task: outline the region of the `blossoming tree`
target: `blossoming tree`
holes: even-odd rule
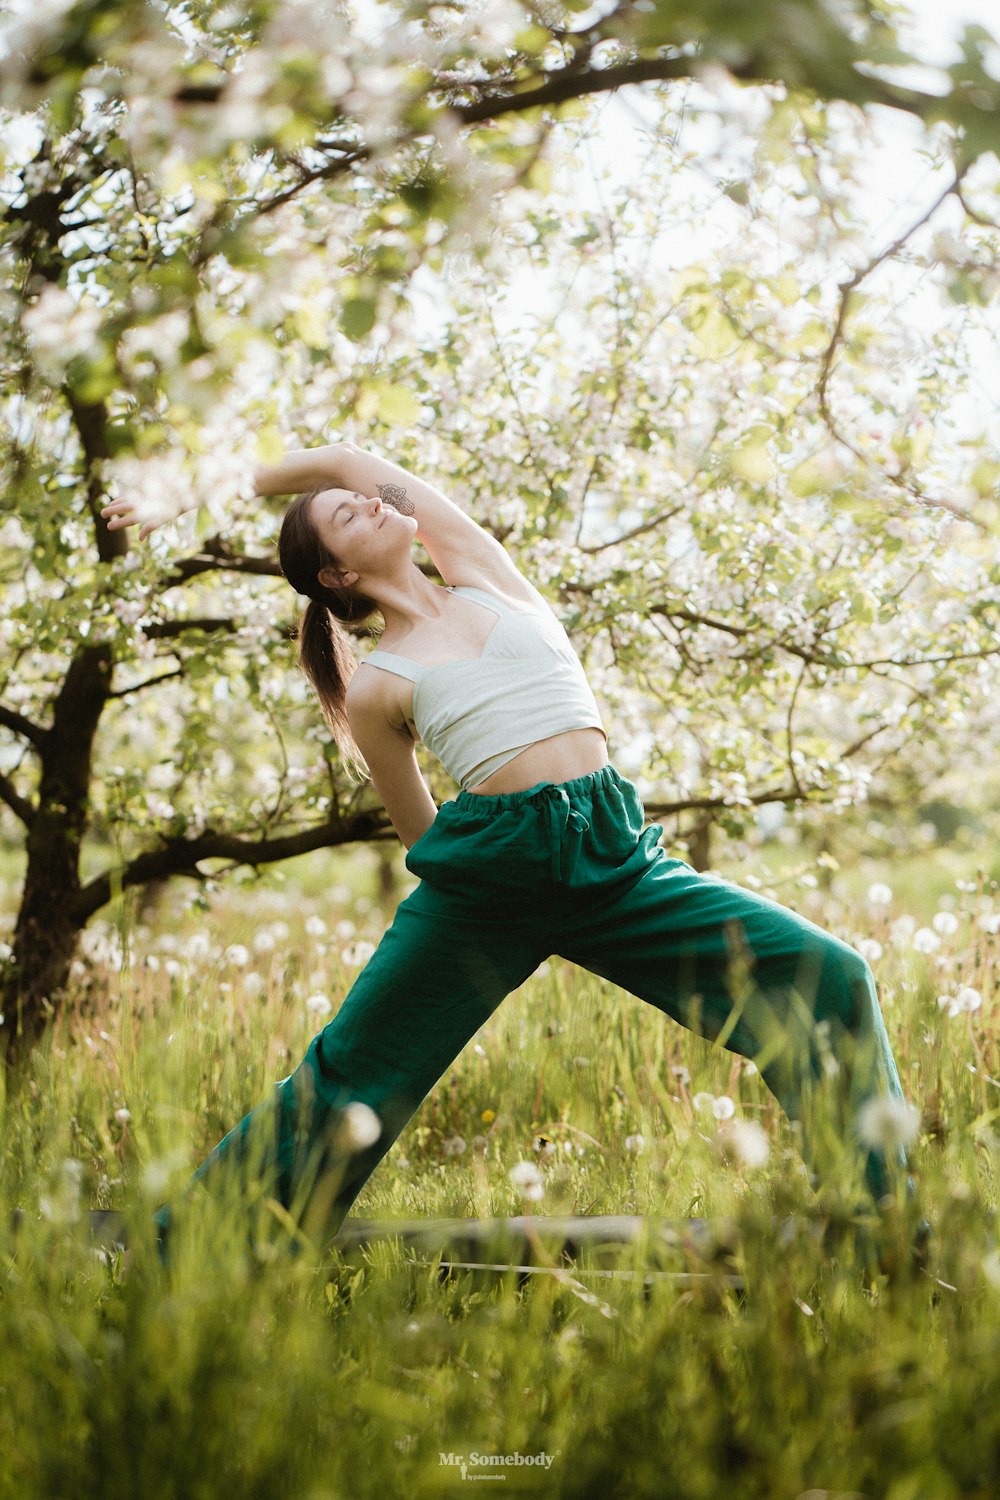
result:
[[[243,10],[135,3],[26,10],[7,31],[0,67],[4,128],[0,432],[5,518],[0,526],[0,803],[25,857],[19,908],[2,967],[3,1035],[30,1042],[57,1001],[82,927],[120,893],[179,875],[199,879],[325,847],[393,837],[378,800],[343,774],[292,655],[295,602],[277,573],[274,508],[251,499],[250,472],[284,448],[351,436],[437,478],[533,572],[570,629],[604,703],[618,763],[640,778],[651,816],[675,815],[690,841],[713,820],[738,833],[765,804],[849,810],[901,763],[918,779],[967,707],[987,699],[996,642],[996,434],[956,437],[952,419],[969,367],[963,340],[988,308],[994,273],[995,142],[1000,99],[985,32],[967,28],[962,55],[934,94],[912,85],[888,8],[873,0],[832,11],[817,0],[720,7],[553,4],[322,6],[278,0]],[[848,188],[872,103],[916,117],[947,179],[891,245],[867,244]],[[680,84],[707,110],[740,109],[755,149],[741,178],[713,183],[735,216],[729,241],[708,260],[671,258],[673,230],[691,210]],[[654,116],[641,183],[603,215],[580,204],[560,176],[595,95],[642,87]],[[933,282],[949,317],[916,329],[879,296],[879,274],[900,260]],[[101,522],[101,505],[118,495],[139,496],[149,521],[183,517],[142,544]],[[543,278],[546,305],[519,319],[502,292],[522,264]],[[855,268],[839,283],[829,268],[847,245]],[[425,762],[433,792],[448,795],[442,772]],[[434,319],[417,315],[428,290],[438,303]]]

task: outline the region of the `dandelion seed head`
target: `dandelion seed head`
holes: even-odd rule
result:
[[[522,1196],[530,1201],[536,1201],[542,1198],[544,1191],[544,1178],[535,1163],[523,1159],[509,1169],[508,1176],[510,1180],[520,1191]]]
[[[732,1146],[733,1153],[741,1164],[749,1168],[757,1168],[766,1164],[770,1153],[770,1146],[765,1130],[755,1121],[734,1118],[730,1123],[726,1135],[727,1143]]]
[[[341,955],[343,963],[350,967],[365,965],[375,952],[375,945],[368,940],[360,939],[344,948]]]
[[[920,1111],[908,1101],[889,1097],[869,1099],[859,1110],[857,1120],[857,1133],[862,1143],[870,1149],[887,1152],[911,1145],[916,1138],[920,1123]]]
[[[917,928],[916,918],[909,914],[903,914],[894,920],[890,928],[890,940],[895,948],[907,948]]]
[[[345,1106],[342,1111],[337,1136],[338,1145],[351,1152],[360,1152],[376,1142],[382,1134],[382,1123],[377,1113],[362,1101],[355,1101]]]
[[[948,1010],[949,1019],[963,1013],[970,1013],[980,1008],[982,1004],[982,997],[980,992],[969,986],[960,986],[955,995],[942,994],[937,997],[937,1001],[939,1008]]]

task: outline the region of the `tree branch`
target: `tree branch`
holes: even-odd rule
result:
[[[35,817],[35,808],[30,801],[19,794],[7,776],[0,772],[0,800],[8,806],[29,829]]]
[[[548,76],[545,82],[532,88],[490,95],[465,105],[451,105],[452,110],[464,124],[481,123],[509,113],[557,104],[594,93],[608,92],[634,84],[692,79],[717,59],[689,54],[670,58],[636,58],[610,67],[581,69],[574,62]],[[928,123],[941,118],[942,97],[894,85],[862,73],[852,64],[838,80],[800,76],[792,83],[768,59],[758,56],[741,63],[717,61],[735,80],[749,84],[774,84],[816,93],[821,98],[844,100],[857,105],[878,104],[911,114]],[[481,87],[489,87],[495,80],[483,80]],[[463,87],[476,87],[476,81],[469,80]]]
[[[349,843],[394,838],[396,833],[383,809],[361,811],[348,821],[338,818],[288,835],[254,839],[210,829],[193,839],[179,837],[164,839],[160,848],[140,853],[119,869],[105,871],[83,887],[71,902],[74,914],[82,923],[111,899],[112,889],[136,886],[177,875],[205,878],[198,868],[199,861],[212,858],[229,858],[235,867],[242,865],[256,866],[280,861],[321,848],[336,847]]]
[[[234,634],[238,627],[234,619],[223,617],[192,617],[185,619],[176,619],[154,622],[142,627],[143,633],[149,638],[173,638],[179,636],[188,630],[197,630],[207,633],[218,631],[226,631]]]
[[[232,552],[219,538],[211,538],[204,544],[200,553],[178,560],[174,565],[173,571],[164,578],[163,587],[168,588],[182,584],[199,575],[211,571],[234,571],[253,575],[283,577],[277,558],[241,556]]]
[[[0,724],[27,739],[37,748],[41,748],[47,739],[48,731],[17,711],[0,704]]]
[[[725,808],[734,805],[722,797],[692,797],[671,802],[653,803],[644,798],[644,805],[647,815],[657,817],[695,809]],[[808,793],[798,790],[793,787],[759,793],[746,799],[754,806],[778,802],[793,804],[807,799]]]
[[[166,680],[184,675],[183,668],[179,668],[134,684],[130,687],[110,692],[108,695],[109,699],[125,697],[133,693]]]
[[[857,288],[878,266],[898,252],[915,232],[931,219],[943,202],[950,196],[959,192],[960,184],[972,163],[966,163],[957,171],[953,180],[917,219],[893,242],[872,258],[849,279],[839,284],[840,295],[835,326],[828,345],[822,357],[820,377],[817,393],[821,418],[833,438],[867,466],[872,459],[853,444],[838,427],[829,404],[828,389],[835,353],[843,338],[850,299]],[[960,506],[944,498],[927,496],[915,484],[904,481],[905,466],[901,464],[897,472],[884,476],[894,485],[922,505],[946,511],[961,520],[985,530],[986,525]]]

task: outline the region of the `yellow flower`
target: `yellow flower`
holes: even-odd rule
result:
[[[495,1118],[495,1112],[490,1109],[485,1109],[481,1114],[481,1119],[483,1123],[490,1124]]]

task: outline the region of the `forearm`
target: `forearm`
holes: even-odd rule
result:
[[[303,450],[291,450],[275,465],[256,468],[254,475],[255,492],[258,497],[309,492],[326,485],[348,487],[349,481],[345,472],[345,458],[350,450],[348,444],[331,444]]]

